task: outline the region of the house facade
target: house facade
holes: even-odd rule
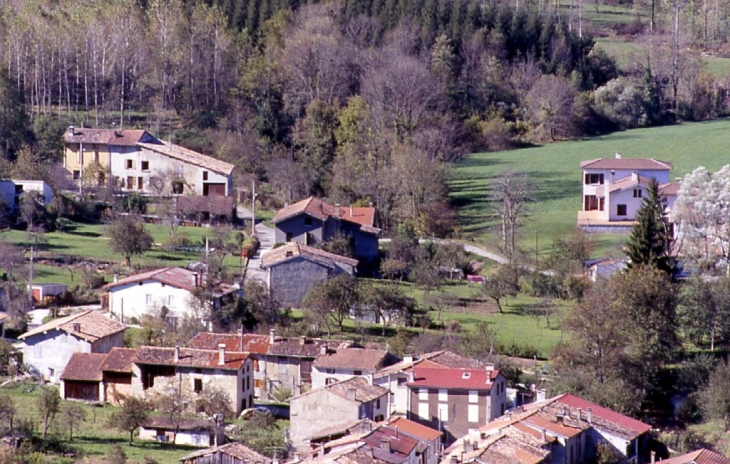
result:
[[[78,128],[70,126],[64,135],[64,166],[69,176],[80,185],[93,186],[110,182],[123,191],[135,191],[143,193],[210,196],[228,196],[232,193],[233,165],[171,143],[164,143],[143,130],[122,130]]]
[[[164,307],[168,310],[168,317],[178,319],[185,316],[202,318],[203,305],[198,297],[205,288],[206,290],[206,303],[216,308],[225,303],[234,300],[236,296],[242,295],[241,289],[237,286],[220,283],[215,284],[211,289],[206,289],[202,274],[197,272],[177,267],[169,267],[137,274],[121,279],[117,279],[113,282],[104,286],[108,293],[108,308],[111,314],[120,321],[139,319],[142,315],[147,314]]]
[[[676,199],[679,184],[670,182],[669,174],[673,167],[671,163],[650,158],[624,158],[618,153],[615,158],[602,158],[581,162],[583,176],[582,205],[578,215],[578,225],[583,227],[612,225],[620,226],[622,222],[627,227],[633,222],[647,194],[647,188],[651,179],[656,179],[661,193],[667,200],[667,210],[671,209]]]
[[[104,315],[98,311],[89,310],[77,314],[53,320],[18,337],[22,344],[23,360],[29,371],[51,382],[56,383],[74,353],[107,353],[114,347],[124,347],[124,333],[126,326]]]
[[[375,207],[342,207],[338,204],[332,205],[316,198],[311,197],[294,204],[286,206],[277,212],[272,221],[275,225],[275,238],[277,243],[296,242],[312,246],[342,236],[347,237],[351,240],[356,257],[366,260],[372,259],[378,255],[378,237],[381,230],[374,226],[375,218]]]
[[[187,419],[182,419],[176,424],[170,421],[168,417],[153,416],[148,418],[144,424],[140,426],[138,438],[141,440],[147,440],[156,441],[164,443],[173,443],[177,445],[183,445],[199,447],[208,447],[214,445],[216,441],[221,442],[225,439],[224,428],[216,426],[215,422],[211,420]]]
[[[0,197],[5,205],[11,209],[16,208],[21,197],[24,193],[31,192],[36,193],[46,206],[51,203],[53,193],[52,188],[45,182],[41,180],[0,180]]]
[[[136,395],[154,395],[168,387],[170,382],[179,383],[185,391],[194,396],[211,387],[222,388],[229,396],[234,410],[237,414],[253,405],[253,370],[252,361],[246,352],[231,352],[226,350],[225,345],[220,345],[218,350],[202,350],[176,347],[172,348],[152,347],[140,347],[133,359],[131,391]]]
[[[477,369],[424,368],[417,365],[411,373],[412,379],[408,382],[410,407],[408,418],[422,424],[443,432],[446,442],[450,443],[459,438],[502,415],[506,407],[506,378],[491,367]]]
[[[385,367],[389,366],[398,362],[400,358],[386,350],[354,347],[334,347],[326,345],[321,345],[319,354],[313,364],[312,377],[312,388],[318,388],[333,383],[355,377],[367,377],[370,381],[374,374]]]
[[[266,282],[273,295],[280,304],[291,307],[299,308],[310,289],[319,283],[342,274],[354,275],[358,261],[354,259],[321,250],[296,242],[291,242],[269,251],[261,257],[261,267],[266,270]]]
[[[310,449],[309,440],[323,430],[341,424],[351,423],[366,418],[377,421],[384,421],[387,410],[387,390],[377,386],[370,385],[366,379],[361,377],[356,377],[334,383],[315,389],[289,399],[290,413],[289,446],[300,452],[304,452]]]

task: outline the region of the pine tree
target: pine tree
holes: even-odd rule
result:
[[[632,268],[643,266],[650,266],[668,273],[672,272],[673,264],[670,254],[668,227],[664,219],[665,198],[659,193],[659,186],[655,178],[652,178],[647,187],[647,197],[643,200],[642,205],[637,214],[635,224],[627,244],[627,255],[630,261],[627,267]]]

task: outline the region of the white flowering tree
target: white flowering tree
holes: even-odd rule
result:
[[[714,174],[702,166],[696,169],[682,180],[672,215],[674,221],[679,227],[678,241],[679,245],[678,252],[687,259],[695,263],[703,270],[718,268],[730,269],[728,262],[730,258],[730,165],[726,165]]]

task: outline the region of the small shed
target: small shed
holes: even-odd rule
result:
[[[214,445],[216,441],[216,434],[218,443],[224,442],[225,438],[224,427],[216,425],[214,421],[210,420],[186,419],[181,419],[177,427],[177,435],[175,436],[176,425],[166,417],[154,416],[147,419],[144,425],[140,426],[139,438],[145,440],[152,440],[165,443],[171,443],[175,438],[175,444],[203,447],[208,447]]]
[[[68,287],[64,284],[52,283],[46,283],[44,284],[35,284],[29,287],[31,292],[34,302],[38,303],[42,302],[46,302],[62,295],[67,292]]]
[[[103,392],[101,387],[102,379],[102,375],[101,366],[106,358],[106,353],[79,353],[73,354],[60,377],[61,385],[60,392],[62,399],[98,402],[103,402]]]
[[[213,447],[203,450],[194,452],[187,455],[179,460],[184,464],[271,464],[272,460],[262,455],[241,443],[235,442]]]

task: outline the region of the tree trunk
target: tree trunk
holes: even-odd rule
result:
[[[127,255],[126,257],[125,255],[125,264],[127,267],[131,267],[131,256]]]

